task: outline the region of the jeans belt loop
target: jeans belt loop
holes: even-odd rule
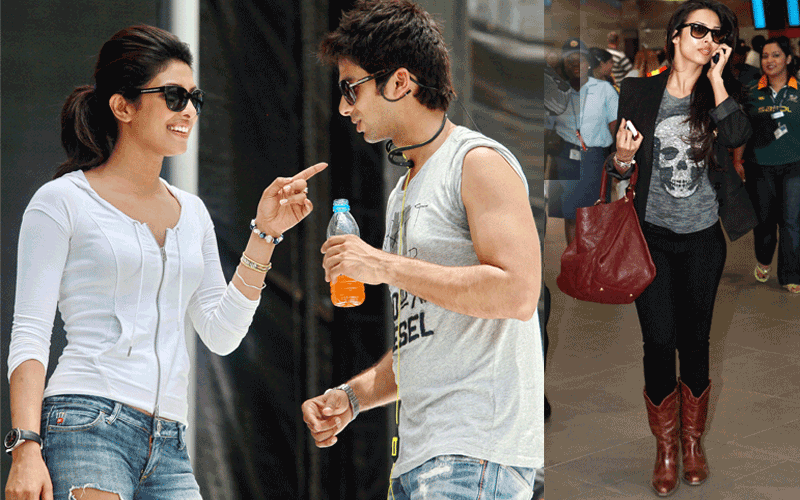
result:
[[[119,415],[123,407],[123,404],[116,402],[111,414],[107,419],[106,422],[109,426],[115,422]]]

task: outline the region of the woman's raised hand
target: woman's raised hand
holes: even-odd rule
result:
[[[712,54],[712,58],[710,62],[710,67],[707,73],[708,78],[713,81],[715,77],[722,81],[722,72],[733,51],[731,47],[724,43],[719,45],[717,49]],[[713,57],[718,54],[719,56],[719,60],[715,63]]]
[[[642,134],[638,132],[636,140],[633,138],[633,134],[626,126],[628,122],[625,118],[622,118],[616,136],[616,157],[618,161],[628,163],[632,161],[643,140]],[[628,169],[620,170],[618,166],[617,169],[620,173],[624,173]]]
[[[307,180],[328,167],[328,163],[318,163],[289,178],[283,177],[276,178],[264,191],[257,208],[256,221],[257,228],[269,235],[276,237],[296,225],[313,210],[313,203],[307,198],[308,189]]]

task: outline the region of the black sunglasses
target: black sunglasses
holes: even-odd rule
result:
[[[376,78],[379,78],[395,71],[397,69],[385,70],[367,76],[352,83],[345,80],[339,80],[339,89],[346,102],[351,106],[355,104],[356,100],[356,95],[354,89],[357,86]]]
[[[698,39],[703,39],[710,31],[711,33],[713,42],[719,44],[725,42],[729,34],[721,29],[712,29],[704,25],[696,23],[684,23],[679,25],[675,30],[679,31],[687,26],[691,27],[690,33],[693,38]]]
[[[173,85],[165,85],[165,86],[143,89],[135,89],[137,94],[154,93],[163,93],[168,108],[172,111],[179,112],[184,110],[190,99],[198,115],[200,115],[204,99],[204,93],[201,89],[196,89],[190,93],[181,86]]]

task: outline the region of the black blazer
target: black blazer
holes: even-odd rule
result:
[[[756,215],[743,183],[733,167],[728,150],[745,144],[752,134],[752,129],[747,115],[733,98],[729,97],[710,112],[715,123],[717,135],[714,144],[714,151],[720,170],[707,169],[709,180],[716,191],[719,204],[719,215],[723,225],[731,240],[737,239],[751,230],[757,223]],[[626,78],[621,85],[617,123],[618,128],[622,118],[632,121],[644,139],[634,158],[639,172],[634,203],[640,222],[644,222],[648,196],[653,170],[654,133],[661,100],[667,84],[669,74],[669,70],[652,77],[642,78]],[[609,161],[606,168],[613,177],[622,178],[614,169],[613,161]],[[630,177],[633,168],[624,177]]]

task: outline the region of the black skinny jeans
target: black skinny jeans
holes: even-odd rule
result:
[[[675,370],[676,349],[680,357],[680,378],[698,397],[709,384],[709,337],[714,303],[725,262],[727,249],[720,222],[707,229],[692,234],[677,234],[667,229],[645,222],[642,229],[656,268],[656,278],[635,302],[643,336],[645,388],[651,401],[657,405],[676,388],[677,382]]]

